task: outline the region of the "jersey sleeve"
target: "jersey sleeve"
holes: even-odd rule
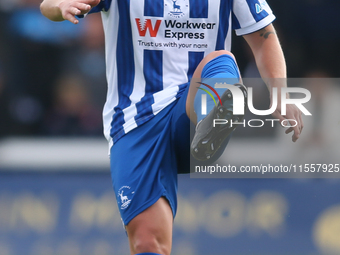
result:
[[[89,14],[92,13],[94,13],[104,11],[108,11],[110,7],[111,3],[112,0],[101,0],[101,1],[98,5],[94,7],[90,10]]]
[[[233,3],[232,20],[233,18],[233,29],[235,29],[237,35],[243,35],[251,33],[259,30],[273,22],[276,19],[271,9],[265,0],[234,0]]]

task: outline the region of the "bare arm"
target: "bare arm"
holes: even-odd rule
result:
[[[297,121],[298,125],[287,129],[286,133],[294,132],[292,139],[295,142],[299,137],[303,127],[303,124],[301,116],[301,111],[294,105],[287,105],[287,111],[285,117],[281,113],[281,96],[280,92],[282,87],[286,87],[286,64],[282,50],[274,28],[272,24],[256,32],[249,34],[243,36],[249,45],[253,52],[258,69],[271,94],[273,86],[278,88],[278,106],[276,110],[272,115],[281,121],[288,119],[293,119]],[[296,123],[292,122],[290,123],[293,125]],[[271,97],[271,103],[272,101],[272,95]]]
[[[78,15],[84,14],[90,11],[92,7],[96,6],[101,0],[44,0],[40,6],[41,13],[49,19],[53,21],[59,21],[68,20],[76,25],[79,22],[75,16]]]
[[[262,78],[267,82],[269,78],[286,78],[286,65],[283,53],[277,36],[274,28],[272,24],[256,32],[249,34],[243,36],[251,48],[255,57],[256,62]]]

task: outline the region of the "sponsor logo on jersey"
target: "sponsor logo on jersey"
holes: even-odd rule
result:
[[[178,41],[182,39],[197,40],[202,40],[206,38],[206,34],[207,30],[212,30],[217,29],[216,22],[207,22],[203,19],[193,19],[187,18],[189,11],[189,4],[188,0],[166,0],[165,7],[165,13],[167,13],[164,18],[159,17],[157,18],[141,17],[135,18],[135,24],[136,22],[138,32],[140,37],[154,37],[166,39],[175,39]],[[155,46],[150,43],[146,46]],[[152,44],[156,44],[154,41]]]
[[[190,22],[190,20],[184,21],[186,22],[182,22],[175,20],[164,20],[165,27],[164,34],[164,38],[170,39],[173,38],[179,40],[183,38],[188,39],[205,39],[205,32],[191,32],[194,30],[211,30],[215,29],[217,23],[201,22]],[[148,33],[150,37],[157,37],[159,30],[163,20],[157,20],[153,21],[150,19],[146,19],[143,21],[139,18],[135,18],[136,23],[139,34],[138,36],[145,37]]]
[[[263,10],[262,6],[256,3],[255,5],[256,13],[258,14],[262,12]]]
[[[152,37],[156,37],[161,23],[161,20],[156,20],[154,27],[151,20],[152,19],[146,19],[142,26],[140,18],[136,18],[135,21],[136,19],[137,28],[140,36],[145,37],[147,31],[149,31],[150,36]]]

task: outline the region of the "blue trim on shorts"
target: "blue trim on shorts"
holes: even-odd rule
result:
[[[220,55],[215,58],[211,60],[203,67],[201,75],[202,79],[207,78],[212,78],[218,76],[218,78],[240,78],[240,75],[238,67],[236,63],[236,62],[232,56],[225,54],[221,55]],[[223,74],[224,77],[220,77],[220,74]],[[235,83],[238,81],[234,82]]]

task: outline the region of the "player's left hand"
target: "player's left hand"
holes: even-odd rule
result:
[[[297,105],[287,105],[286,108],[286,115],[282,115],[281,113],[281,109],[279,106],[276,110],[272,115],[275,118],[280,120],[280,122],[285,121],[290,123],[291,127],[290,127],[284,132],[287,134],[291,133],[293,130],[294,132],[292,136],[292,141],[295,142],[298,140],[303,129],[302,113],[301,113],[300,109],[295,106]]]
[[[75,24],[79,23],[78,19],[75,17],[78,15],[82,15],[88,13],[91,9],[92,8],[100,3],[100,0],[64,0],[60,2],[58,7],[59,7],[63,19],[67,20]]]

